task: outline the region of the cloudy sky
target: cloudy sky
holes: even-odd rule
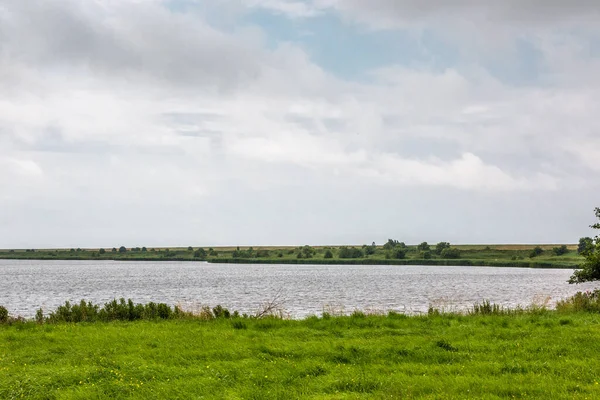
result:
[[[456,243],[565,243],[589,234],[595,206],[600,205],[600,3],[595,0],[515,0],[493,1],[449,0],[0,0],[0,248],[130,246],[358,244],[395,238],[410,243],[447,240]]]

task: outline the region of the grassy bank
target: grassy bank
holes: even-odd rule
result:
[[[562,245],[496,245],[492,246],[474,245],[460,245],[452,246],[446,251],[439,251],[435,245],[429,245],[428,249],[421,246],[406,246],[402,244],[391,246],[350,246],[288,247],[200,248],[196,247],[167,249],[161,248],[68,249],[56,249],[0,250],[0,259],[85,260],[161,261],[197,261],[202,260],[215,263],[309,264],[422,265],[454,265],[545,268],[576,268],[584,259],[576,252],[576,246],[570,245],[564,247],[564,252],[556,252]]]
[[[310,318],[301,321],[270,319],[235,319],[143,321],[102,323],[52,324],[18,323],[0,326],[0,398],[5,399],[189,399],[193,398],[266,399],[310,398],[315,399],[400,398],[454,399],[459,398],[493,399],[497,398],[584,399],[600,398],[600,328],[600,313],[563,313],[538,310],[510,315],[433,315],[410,317],[402,315],[368,316],[358,313],[350,317]]]

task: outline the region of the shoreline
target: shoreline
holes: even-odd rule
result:
[[[319,259],[315,258],[303,259],[293,259],[285,258],[281,259],[263,258],[219,258],[199,259],[180,257],[90,257],[71,256],[67,257],[40,255],[36,257],[25,257],[0,255],[0,260],[78,261],[114,261],[155,262],[202,262],[214,264],[237,264],[298,265],[362,265],[369,266],[386,265],[409,266],[458,266],[519,268],[542,269],[578,269],[580,264],[571,262],[542,262],[519,260],[490,260],[468,259],[405,259],[401,260],[370,258],[356,259]]]

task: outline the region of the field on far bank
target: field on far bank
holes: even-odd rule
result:
[[[266,319],[181,320],[37,325],[33,323],[0,324],[0,399],[197,399],[334,399],[401,398],[446,399],[467,398],[488,399],[511,398],[568,399],[600,399],[600,328],[600,313],[561,313],[541,310],[537,312],[514,315],[432,315],[409,317],[403,315],[373,316],[358,314],[349,317],[309,318],[301,321]]]
[[[435,244],[407,245],[397,242],[392,245],[322,246],[279,247],[275,246],[251,247],[220,247],[152,248],[140,247],[132,248],[120,247],[97,249],[28,249],[0,250],[0,259],[92,260],[169,261],[206,261],[216,263],[310,264],[425,265],[450,265],[547,268],[577,268],[584,259],[577,252],[577,245],[546,244],[542,245],[456,245],[444,244],[447,248],[440,249]]]

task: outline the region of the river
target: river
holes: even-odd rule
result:
[[[143,303],[150,301],[181,305],[184,309],[195,311],[205,305],[212,306],[219,304],[232,310],[253,313],[266,302],[278,296],[278,302],[292,318],[299,318],[328,311],[334,313],[349,313],[356,309],[371,311],[392,311],[411,313],[426,312],[430,305],[445,310],[463,310],[484,299],[507,307],[528,306],[534,303],[552,306],[556,300],[569,296],[580,290],[591,290],[595,284],[570,285],[566,282],[573,270],[478,267],[418,266],[305,265],[274,265],[210,264],[202,262],[146,262],[90,261],[0,260],[0,305],[7,307],[11,315],[32,317],[40,306],[48,313],[67,300],[76,301],[83,299],[99,303],[122,297]]]

